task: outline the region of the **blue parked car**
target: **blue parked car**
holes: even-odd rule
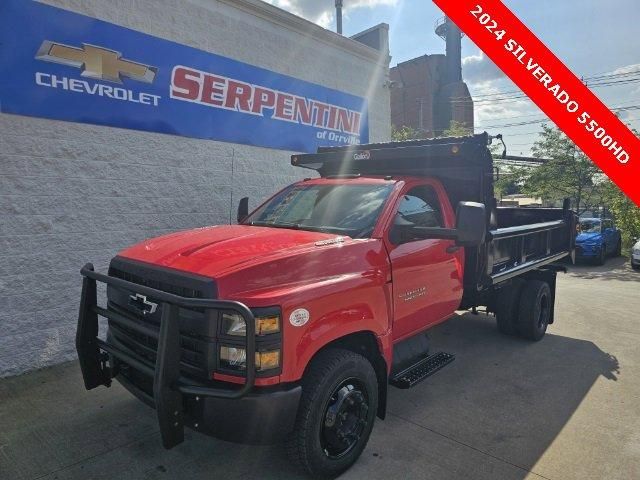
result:
[[[603,265],[607,256],[620,256],[622,247],[621,232],[614,226],[613,221],[609,219],[589,218],[581,218],[579,222],[579,231],[576,240],[576,257],[579,259],[589,259],[594,261],[599,265]]]

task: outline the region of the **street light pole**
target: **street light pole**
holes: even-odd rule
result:
[[[343,0],[335,0],[336,14],[336,20],[337,32],[338,34],[342,34],[342,14]]]

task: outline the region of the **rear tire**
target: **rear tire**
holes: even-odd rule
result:
[[[378,387],[376,374],[370,362],[363,356],[345,349],[329,349],[320,353],[312,362],[302,381],[303,392],[297,415],[294,431],[286,444],[287,453],[291,461],[304,469],[310,475],[317,478],[333,478],[348,469],[359,457],[366,446],[374,423],[378,401]]]
[[[498,331],[505,335],[513,335],[517,334],[517,326],[518,320],[520,295],[525,282],[520,279],[514,279],[508,287],[504,288],[494,307]]]
[[[552,302],[551,290],[549,286],[546,282],[538,280],[529,280],[524,287],[520,299],[518,325],[518,332],[523,338],[534,341],[539,341],[545,334],[550,319]]]
[[[615,257],[620,257],[622,254],[622,241],[623,240],[619,239],[617,244],[616,249],[613,255]]]

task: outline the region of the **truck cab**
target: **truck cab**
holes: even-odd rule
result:
[[[556,266],[554,262],[572,253],[576,217],[566,208],[498,211],[493,200],[493,170],[487,135],[471,137],[322,149],[316,154],[292,156],[292,164],[317,171],[320,176],[299,181],[281,190],[249,214],[240,208],[237,225],[204,227],[147,240],[123,250],[112,260],[108,274],[97,273],[89,263],[82,269],[83,289],[78,324],[77,347],[86,388],[109,385],[113,377],[136,396],[157,410],[163,444],[169,449],[182,441],[184,427],[233,441],[249,443],[286,442],[291,459],[312,475],[332,477],[348,468],[364,450],[376,416],[384,419],[388,385],[408,389],[455,359],[452,353],[433,352],[426,332],[451,317],[457,309],[483,307],[497,315],[499,331],[539,341],[553,319]],[[107,284],[107,307],[97,305],[97,283]],[[106,339],[98,338],[98,316],[109,319]]]

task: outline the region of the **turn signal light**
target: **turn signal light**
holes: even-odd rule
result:
[[[222,332],[227,335],[240,336],[246,336],[246,327],[244,319],[239,314],[231,313],[223,313],[222,320]],[[269,314],[262,316],[255,315],[255,329],[256,335],[260,336],[280,332],[280,318],[278,314]]]
[[[233,370],[246,370],[246,350],[242,348],[227,346],[221,346],[219,358],[221,367]],[[257,352],[255,354],[256,371],[262,371],[274,369],[280,367],[280,349]]]

